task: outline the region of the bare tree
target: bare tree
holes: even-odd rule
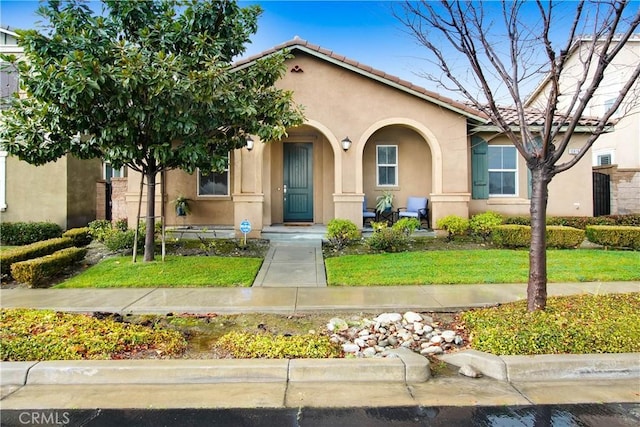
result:
[[[394,13],[421,46],[425,47],[441,75],[426,75],[448,88],[457,91],[488,117],[489,121],[507,136],[524,158],[531,172],[532,182],[530,211],[532,236],[529,259],[530,264],[527,293],[529,311],[545,309],[547,297],[546,241],[546,215],[549,184],[555,175],[569,169],[582,159],[599,136],[608,130],[612,116],[638,84],[640,60],[627,72],[614,101],[608,104],[605,113],[591,122],[591,131],[579,153],[569,160],[560,160],[596,91],[600,88],[607,70],[637,29],[640,22],[640,10],[633,1],[619,0],[597,2],[510,1],[496,2],[424,1],[407,1]],[[533,79],[541,80],[544,75],[547,87],[546,100],[539,111],[526,106],[526,97]],[[583,68],[568,90],[563,83],[571,68],[570,59],[578,48]],[[544,125],[536,127],[530,126],[533,116],[543,114]],[[500,106],[503,94],[511,106],[507,109]],[[512,115],[517,114],[517,126],[513,126]]]

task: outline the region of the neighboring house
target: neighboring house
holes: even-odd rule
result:
[[[96,218],[96,181],[102,177],[100,160],[80,160],[71,156],[66,156],[55,162],[36,167],[9,155],[0,146],[0,219],[5,222],[28,221],[48,221],[56,223],[65,229],[86,225]],[[0,53],[22,55],[22,50],[17,44],[16,39],[17,33],[0,27]],[[5,70],[0,77],[2,89],[2,97],[10,96],[18,90],[18,82],[15,74]]]
[[[345,218],[362,225],[362,203],[365,196],[372,208],[378,195],[387,189],[395,194],[394,209],[405,206],[408,196],[428,197],[432,224],[446,215],[455,214],[465,217],[488,210],[514,215],[529,215],[528,171],[524,161],[507,138],[490,125],[482,114],[465,104],[447,98],[328,50],[297,38],[284,44],[238,63],[237,68],[250,67],[258,59],[282,50],[288,50],[294,56],[286,61],[286,72],[277,86],[294,91],[294,101],[304,106],[306,121],[304,125],[288,130],[288,137],[280,142],[256,142],[254,150],[240,149],[229,154],[229,170],[208,176],[175,171],[165,172],[162,183],[167,225],[233,226],[237,231],[241,220],[248,219],[252,225],[252,235],[258,235],[264,227],[276,224],[327,224],[332,218]],[[570,170],[555,177],[550,186],[548,215],[592,216],[591,164],[585,160]],[[120,203],[126,203],[130,225],[135,223],[140,174],[129,173],[127,193]],[[190,198],[191,216],[177,218],[171,203],[178,195]],[[571,147],[579,147],[585,138],[586,125],[575,134]],[[346,151],[341,144],[347,137],[353,143]]]
[[[640,97],[640,83],[639,81],[613,116],[615,131],[600,136],[592,148],[592,165],[595,173],[594,179],[599,179],[598,173],[610,176],[610,212],[603,213],[619,214],[640,213]],[[596,117],[601,117],[613,103],[623,85],[627,81],[632,70],[640,61],[640,34],[636,34],[625,44],[623,49],[615,60],[607,69],[601,86],[594,95],[587,109],[587,114]],[[574,93],[577,80],[583,73],[587,66],[583,58],[586,49],[592,45],[592,39],[585,38],[576,43],[571,51],[566,70],[560,83],[561,87],[560,93],[567,95],[559,98],[559,108],[565,107]],[[532,106],[544,105],[550,89],[549,81],[545,78],[528,99],[527,105]]]

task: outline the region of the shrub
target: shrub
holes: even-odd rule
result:
[[[585,232],[584,230],[571,227],[561,226],[546,226],[546,243],[547,247],[559,248],[566,249],[579,247],[583,242],[585,238]]]
[[[494,228],[502,224],[503,220],[502,216],[495,212],[488,211],[480,214],[474,215],[469,222],[469,227],[473,235],[480,237],[485,241],[488,241]]]
[[[501,225],[494,228],[492,235],[493,243],[499,246],[508,248],[527,247],[530,245],[531,237],[531,228],[527,225],[521,225],[509,224],[507,225]]]
[[[104,240],[108,232],[113,229],[111,221],[106,220],[96,220],[89,223],[88,225],[90,232],[91,236],[95,239],[100,242],[104,242]]]
[[[464,235],[467,231],[469,227],[469,220],[456,215],[451,215],[441,218],[437,222],[437,228],[443,229],[447,231],[449,240],[453,240],[454,237]]]
[[[640,227],[640,214],[628,214],[626,215],[612,215],[608,217],[615,219],[615,225],[622,226],[631,226]]]
[[[92,239],[89,227],[83,227],[81,228],[76,228],[68,230],[63,233],[63,237],[67,237],[72,239],[74,246],[79,247],[85,246],[91,243]]]
[[[10,273],[12,264],[15,263],[51,254],[59,250],[73,246],[73,240],[67,237],[63,238],[59,238],[51,239],[34,243],[24,246],[11,249],[0,253],[0,272],[4,275]]]
[[[216,346],[227,350],[236,358],[285,358],[289,359],[298,358],[333,358],[340,357],[342,351],[337,345],[330,342],[328,336],[307,334],[305,335],[283,336],[278,335],[231,332],[223,336],[217,341]]]
[[[388,222],[386,221],[377,221],[379,222],[373,221],[372,220],[370,224],[375,233],[377,231],[378,231],[382,229],[388,228]]]
[[[3,244],[8,245],[26,245],[45,240],[61,237],[62,233],[62,229],[59,225],[49,222],[2,222],[0,225],[0,238]]]
[[[564,216],[556,217],[546,217],[546,225],[552,225],[567,226],[580,229],[585,229],[589,225],[605,225],[628,226],[640,226],[640,214],[630,214],[626,215],[613,215],[593,217]],[[530,217],[518,216],[513,217],[507,217],[503,220],[505,224],[530,225]]]
[[[85,248],[69,247],[71,248],[62,249],[50,255],[19,262],[15,263],[11,265],[11,274],[18,282],[27,284],[33,287],[40,287],[52,278],[63,272],[65,268],[73,264],[82,260],[86,255],[87,249]]]
[[[391,228],[401,231],[405,236],[409,237],[416,230],[420,228],[420,221],[416,218],[402,218],[395,223]]]
[[[631,248],[635,250],[640,250],[640,227],[624,226],[588,226],[586,230],[586,235],[589,241],[605,246],[612,247]]]
[[[115,221],[112,227],[124,232],[128,230],[128,219],[126,218],[120,218]]]
[[[122,231],[116,228],[113,228],[105,233],[103,244],[110,250],[114,252],[129,251],[133,250],[135,238],[135,230],[130,230]],[[138,250],[144,247],[145,234],[144,227],[141,227],[138,234]]]
[[[331,219],[327,225],[327,236],[329,243],[337,249],[340,249],[346,246],[352,241],[357,239],[360,237],[360,233],[356,225],[352,221],[344,219]]]
[[[405,249],[408,243],[408,237],[399,229],[385,227],[387,228],[382,228],[372,234],[366,241],[370,248],[380,251],[391,252],[397,252]]]
[[[510,248],[529,247],[531,240],[531,227],[523,225],[502,225],[495,228],[492,235],[493,243],[499,246]],[[577,248],[584,240],[584,231],[572,227],[554,226],[546,226],[546,246],[558,248]]]
[[[504,217],[503,222],[505,225],[525,225],[529,226],[531,225],[531,221],[530,217],[522,216],[512,216],[508,217]]]

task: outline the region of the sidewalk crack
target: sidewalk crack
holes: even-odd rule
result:
[[[152,294],[152,293],[157,291],[160,288],[153,288],[148,292],[123,307],[120,312],[122,313],[120,314],[124,313],[127,308],[132,306],[138,302]]]

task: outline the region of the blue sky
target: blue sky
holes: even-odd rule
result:
[[[264,11],[259,21],[258,32],[253,39],[253,43],[247,46],[247,55],[253,55],[292,39],[296,36],[378,69],[425,87],[429,87],[429,82],[415,75],[414,71],[426,65],[416,58],[420,55],[420,50],[411,37],[404,32],[401,25],[392,15],[392,8],[399,6],[400,2],[386,1],[319,1],[291,0],[289,1],[240,1],[241,5],[260,3]],[[40,2],[32,0],[0,0],[0,19],[2,27],[21,28],[35,28],[39,17],[34,13]]]

